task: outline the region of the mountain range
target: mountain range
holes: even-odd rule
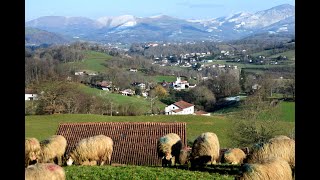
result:
[[[32,37],[37,38],[35,32],[41,32],[45,31],[53,37],[58,40],[57,43],[68,41],[77,40],[93,41],[102,43],[115,42],[131,43],[135,42],[158,41],[199,41],[203,40],[222,41],[239,39],[261,33],[280,34],[286,34],[295,35],[295,7],[288,4],[284,4],[275,7],[254,13],[242,12],[227,16],[216,18],[200,20],[181,19],[164,15],[145,17],[138,17],[131,15],[127,15],[107,17],[101,17],[95,20],[84,17],[45,16],[26,22],[26,42],[36,42],[40,44],[41,40],[34,41]],[[33,32],[33,36],[30,36],[30,31]]]

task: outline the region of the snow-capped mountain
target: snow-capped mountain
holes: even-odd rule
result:
[[[284,33],[294,34],[295,20],[295,7],[289,4],[285,4],[254,13],[241,12],[227,16],[216,18],[197,20],[190,20],[180,19],[164,15],[160,15],[148,17],[136,17],[132,15],[113,16],[101,17],[95,20],[82,17],[47,16],[26,22],[26,27],[31,27],[78,38],[84,40],[88,40],[104,42],[112,41],[123,42],[159,41],[168,40],[225,40],[238,39],[250,35],[263,32]]]

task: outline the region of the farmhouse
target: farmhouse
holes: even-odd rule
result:
[[[127,96],[131,96],[135,94],[136,93],[132,90],[130,89],[124,89],[126,90],[120,91],[121,94]]]
[[[25,100],[37,100],[38,99],[38,95],[32,90],[28,89],[25,89]]]
[[[172,85],[175,90],[177,90],[188,89],[189,87],[189,83],[187,81],[183,80],[181,80],[181,77],[177,77],[177,80],[175,82],[174,81]]]
[[[189,103],[182,100],[179,101],[174,103],[170,105],[165,107],[165,114],[168,115],[181,115],[194,114],[194,105]]]
[[[68,154],[76,145],[81,139],[102,134],[111,138],[115,142],[111,159],[112,164],[144,165],[151,166],[161,166],[162,162],[161,158],[158,158],[157,151],[157,140],[161,137],[169,133],[175,133],[179,135],[184,146],[187,146],[186,127],[186,123],[184,122],[169,123],[151,122],[90,122],[85,123],[60,123],[56,134],[64,136],[68,143],[67,142],[66,154]]]

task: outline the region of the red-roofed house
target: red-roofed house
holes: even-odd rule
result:
[[[168,115],[181,115],[194,114],[194,105],[189,103],[182,100],[179,101],[174,103],[170,105],[165,107],[165,114]]]

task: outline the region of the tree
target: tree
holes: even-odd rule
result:
[[[247,98],[240,106],[241,110],[236,113],[233,117],[232,124],[232,130],[230,130],[228,135],[235,141],[236,145],[241,147],[254,145],[256,143],[260,143],[265,142],[269,139],[275,135],[280,132],[279,119],[279,112],[280,114],[279,108],[271,106],[269,101],[264,101],[262,94],[264,93],[259,90],[252,95],[247,97]]]
[[[156,85],[154,89],[150,91],[154,91],[155,96],[158,96],[159,98],[163,98],[168,96],[168,92],[167,91],[164,87],[160,85]]]
[[[211,90],[210,90],[205,86],[198,86],[190,90],[191,97],[195,97],[194,98],[192,101],[192,103],[199,107],[197,108],[204,109],[210,111],[213,107],[216,101],[216,100],[215,96]]]

